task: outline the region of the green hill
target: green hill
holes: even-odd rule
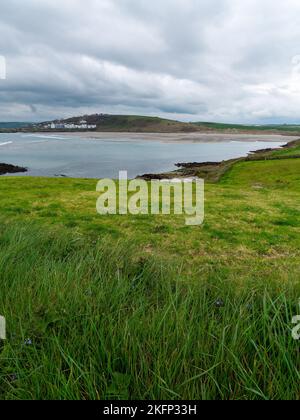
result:
[[[55,123],[64,124],[69,124],[71,123],[77,125],[84,121],[86,121],[88,125],[97,125],[96,131],[101,132],[146,132],[163,133],[186,132],[191,132],[200,131],[201,128],[194,124],[160,118],[158,117],[141,116],[131,115],[119,115],[98,114],[88,115],[78,116],[66,119],[52,121]],[[35,130],[43,129],[43,125],[53,122],[49,120],[48,122],[44,122],[34,127]]]
[[[31,131],[29,132],[49,131],[49,128],[44,127],[53,122],[57,124],[73,124],[78,125],[84,120],[89,125],[97,125],[96,131],[101,132],[122,132],[145,133],[175,133],[212,132],[256,134],[287,134],[300,135],[300,125],[291,125],[287,124],[277,125],[252,125],[230,124],[210,122],[185,122],[157,117],[151,116],[125,115],[94,114],[90,115],[84,115],[72,117],[65,119],[57,119],[53,121],[47,121],[36,124],[19,122],[20,123],[0,123],[0,132]],[[55,131],[65,131],[61,127]],[[78,132],[78,129],[73,130]]]
[[[198,127],[192,124],[171,120],[164,119],[156,117],[138,116],[133,116],[111,115],[103,118],[97,125],[98,126],[97,131],[108,131],[141,132],[192,132],[200,130]]]

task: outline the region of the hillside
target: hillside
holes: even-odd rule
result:
[[[190,123],[156,117],[131,115],[117,115],[96,114],[81,116],[55,121],[62,123],[73,123],[78,124],[83,119],[89,124],[96,124],[98,132],[142,132],[165,133],[188,132],[202,131],[203,132],[214,132],[219,131],[231,133],[237,133],[241,132],[250,133],[264,133],[268,134],[271,133],[300,134],[300,125],[251,125],[229,124],[205,122],[190,122]]]
[[[30,123],[16,122],[0,123],[0,132],[34,132],[47,131],[82,131],[75,127],[72,129],[68,128],[64,129],[61,125],[68,124],[72,124],[77,125],[84,121],[89,125],[96,125],[97,128],[90,129],[89,127],[83,128],[83,131],[114,132],[153,133],[173,133],[212,132],[255,134],[271,134],[300,135],[300,125],[290,125],[286,124],[278,125],[251,125],[229,124],[209,122],[185,122],[150,116],[125,115],[93,114],[91,115],[83,115],[68,118],[42,122],[36,124]],[[49,129],[52,122],[60,126],[56,129]]]
[[[88,125],[97,125],[96,131],[103,132],[154,132],[158,133],[191,132],[200,131],[202,128],[193,124],[159,118],[159,117],[120,115],[92,114],[94,115],[88,115],[80,116],[59,120],[55,120],[54,123],[65,124],[71,124],[69,123],[79,124],[82,120],[86,121]],[[52,121],[47,122],[35,126],[35,129],[39,129],[43,126],[52,122]]]
[[[214,132],[241,133],[262,134],[260,133],[271,134],[300,134],[300,125],[250,125],[228,124],[209,122],[190,122],[190,123],[156,117],[132,115],[120,115],[98,114],[79,116],[61,120],[53,121],[56,123],[71,123],[78,124],[81,120],[85,120],[89,124],[93,124],[97,125],[96,131],[101,132],[129,132],[152,133],[167,133],[194,132],[198,131],[205,132]],[[45,122],[38,126],[39,129]]]
[[[97,124],[98,126],[97,131],[108,131],[143,132],[190,132],[197,131],[200,129],[191,124],[172,120],[162,119],[158,117],[136,116],[124,116],[118,115],[114,116],[112,115],[106,117]]]

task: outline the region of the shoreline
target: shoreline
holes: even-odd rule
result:
[[[294,155],[278,156],[274,155],[274,152],[289,149],[297,148],[300,144],[300,139],[294,140],[278,148],[273,148],[257,150],[252,152],[249,152],[247,156],[238,158],[215,162],[208,162],[178,163],[174,165],[179,169],[173,171],[157,174],[146,174],[136,177],[139,179],[143,179],[147,181],[156,180],[184,178],[201,178],[214,183],[219,181],[221,177],[237,163],[239,162],[258,161],[276,160],[285,159],[300,159],[300,154],[295,153]]]
[[[10,164],[0,163],[0,177],[1,175],[12,174],[23,173],[28,172],[28,169]]]
[[[300,138],[299,136],[293,135],[271,134],[263,134],[215,133],[205,133],[201,132],[185,133],[152,133],[108,132],[35,132],[31,133],[25,133],[40,136],[47,136],[78,137],[83,139],[109,141],[115,142],[132,140],[130,141],[153,141],[163,143],[214,143],[216,144],[230,141],[243,142],[289,142]]]
[[[208,179],[218,180],[221,174],[234,164],[239,161],[272,159],[272,154],[276,151],[286,148],[292,148],[300,144],[300,138],[295,136],[293,140],[288,135],[288,142],[280,147],[261,149],[251,152],[246,156],[222,161],[174,163],[178,169],[169,172],[155,173],[151,173],[139,175],[135,178],[148,180],[155,179],[164,179],[192,177],[202,177]],[[183,140],[181,135],[177,135],[175,140],[174,135],[165,134],[162,141],[162,135],[155,134],[147,135],[143,134],[143,140],[140,134],[134,133],[129,140],[133,140],[155,141],[169,143],[191,143],[190,134],[185,134],[185,138],[188,137],[190,141]],[[262,142],[266,143],[271,142],[275,142],[282,143],[286,137],[278,135],[267,135],[263,136],[259,135],[242,135],[234,134],[240,139],[236,142],[245,142],[254,141],[254,138],[258,138],[256,142]],[[212,134],[206,134],[200,133],[197,140],[192,141],[192,143],[207,143],[207,137],[214,139],[210,143],[216,143],[228,142],[228,138],[232,138],[234,135],[224,134],[220,136],[216,136]],[[11,164],[0,163],[0,176],[14,174],[27,173],[28,169],[23,167],[11,165]],[[110,133],[112,139],[102,138],[104,134],[100,133],[95,137],[95,133],[89,137],[83,136],[88,139],[92,138],[110,141],[121,141],[115,138],[115,133]],[[54,136],[67,136],[67,133],[55,133]],[[128,134],[123,134],[124,141],[128,141]],[[54,177],[69,177],[65,175],[55,175]],[[77,137],[82,137],[83,133],[77,133]],[[38,135],[40,133],[32,133]],[[44,135],[44,132],[39,135]],[[300,156],[295,157],[300,159]]]

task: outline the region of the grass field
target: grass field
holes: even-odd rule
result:
[[[299,314],[300,282],[300,159],[282,159],[278,160],[237,163],[223,176],[219,183],[206,185],[206,216],[204,226],[186,227],[182,216],[99,216],[96,212],[96,181],[86,180],[2,177],[0,181],[1,226],[0,231],[0,314],[6,316],[8,338],[0,355],[0,398],[9,399],[299,399],[300,362],[298,342],[292,339],[292,317]]]
[[[199,122],[195,124],[202,128],[206,128],[211,130],[224,131],[236,131],[241,132],[245,131],[250,132],[266,132],[270,131],[277,132],[282,132],[294,134],[300,134],[300,125],[285,124],[253,125],[232,124],[208,122]]]

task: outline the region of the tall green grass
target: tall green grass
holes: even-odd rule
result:
[[[139,256],[135,244],[121,241],[112,243],[107,239],[94,241],[86,236],[75,236],[64,230],[47,230],[31,225],[2,225],[0,232],[0,314],[6,316],[8,339],[0,351],[0,398],[5,399],[299,399],[299,343],[293,340],[291,334],[291,318],[296,315],[299,292],[299,272],[296,265],[286,266],[284,282],[273,281],[274,272],[266,270],[266,278],[256,277],[257,266],[240,280],[237,270],[226,271],[218,264],[205,266],[192,272],[185,269],[184,262]]]

